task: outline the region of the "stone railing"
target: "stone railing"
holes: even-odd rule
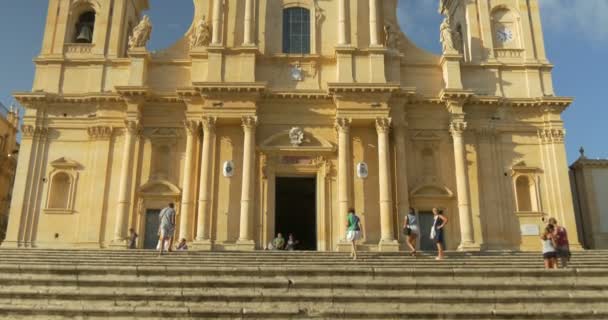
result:
[[[66,56],[75,56],[88,55],[92,53],[92,50],[94,46],[93,44],[85,43],[69,43],[64,45],[64,52]]]
[[[523,57],[524,49],[506,49],[502,48],[504,49],[494,49],[496,58],[519,58]]]

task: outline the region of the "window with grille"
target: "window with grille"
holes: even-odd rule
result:
[[[310,54],[310,11],[307,9],[299,7],[295,7],[293,8],[288,8],[283,10],[283,52],[289,54]]]

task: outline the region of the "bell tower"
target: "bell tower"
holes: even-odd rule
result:
[[[547,60],[544,43],[538,0],[441,0],[439,11],[449,22],[453,35],[455,49],[463,56],[464,62],[473,65],[484,65],[486,69],[495,75],[496,88],[487,90],[486,94],[502,96],[508,96],[512,95],[509,91],[515,87],[512,80],[506,79],[516,74],[514,66],[519,66],[519,73],[524,72],[526,79],[527,97],[554,96],[551,72],[553,67]],[[516,94],[521,95],[521,91]]]
[[[103,64],[101,59],[126,57],[128,37],[131,30],[138,22],[142,11],[148,9],[148,0],[49,0],[48,12],[41,52],[36,61],[36,75],[34,83],[34,90],[52,93],[62,92],[65,69],[74,62],[90,64],[92,74],[87,75],[89,79],[98,79],[87,84],[82,84],[83,91],[88,92],[104,91],[102,78],[103,69],[108,67]]]
[[[441,0],[440,5],[440,13],[450,18],[451,26],[455,34],[455,39],[460,40],[457,44],[458,49],[464,55],[465,61],[474,63],[487,62],[547,63],[539,9],[538,0],[504,0],[500,1],[482,0],[473,1],[469,0],[462,1],[458,0]]]

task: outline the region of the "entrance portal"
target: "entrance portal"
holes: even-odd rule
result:
[[[159,223],[159,214],[161,210],[155,209],[147,209],[145,217],[145,234],[143,246],[144,249],[156,249],[159,239],[158,233]]]
[[[281,233],[286,239],[291,232],[299,243],[296,247],[297,250],[317,250],[316,217],[316,178],[283,178],[277,177],[276,182],[275,211],[276,209],[275,233]]]

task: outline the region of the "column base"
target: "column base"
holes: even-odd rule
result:
[[[481,251],[481,247],[479,244],[475,243],[461,243],[458,248],[457,250],[463,252],[476,252]]]
[[[398,252],[399,250],[399,245],[398,241],[394,240],[381,240],[379,244],[378,245],[378,250],[381,252]]]
[[[0,245],[0,247],[5,248],[25,248],[25,244],[20,242],[14,241],[8,241],[4,240]]]
[[[193,250],[204,251],[212,251],[213,249],[214,242],[213,241],[209,239],[204,239],[206,240],[195,240],[191,243],[191,247]]]
[[[127,241],[125,240],[112,240],[108,245],[107,247],[110,249],[115,250],[119,250],[123,249],[126,250],[127,248]]]
[[[238,240],[236,243],[236,249],[239,251],[254,251],[255,249],[255,242],[252,240]]]

